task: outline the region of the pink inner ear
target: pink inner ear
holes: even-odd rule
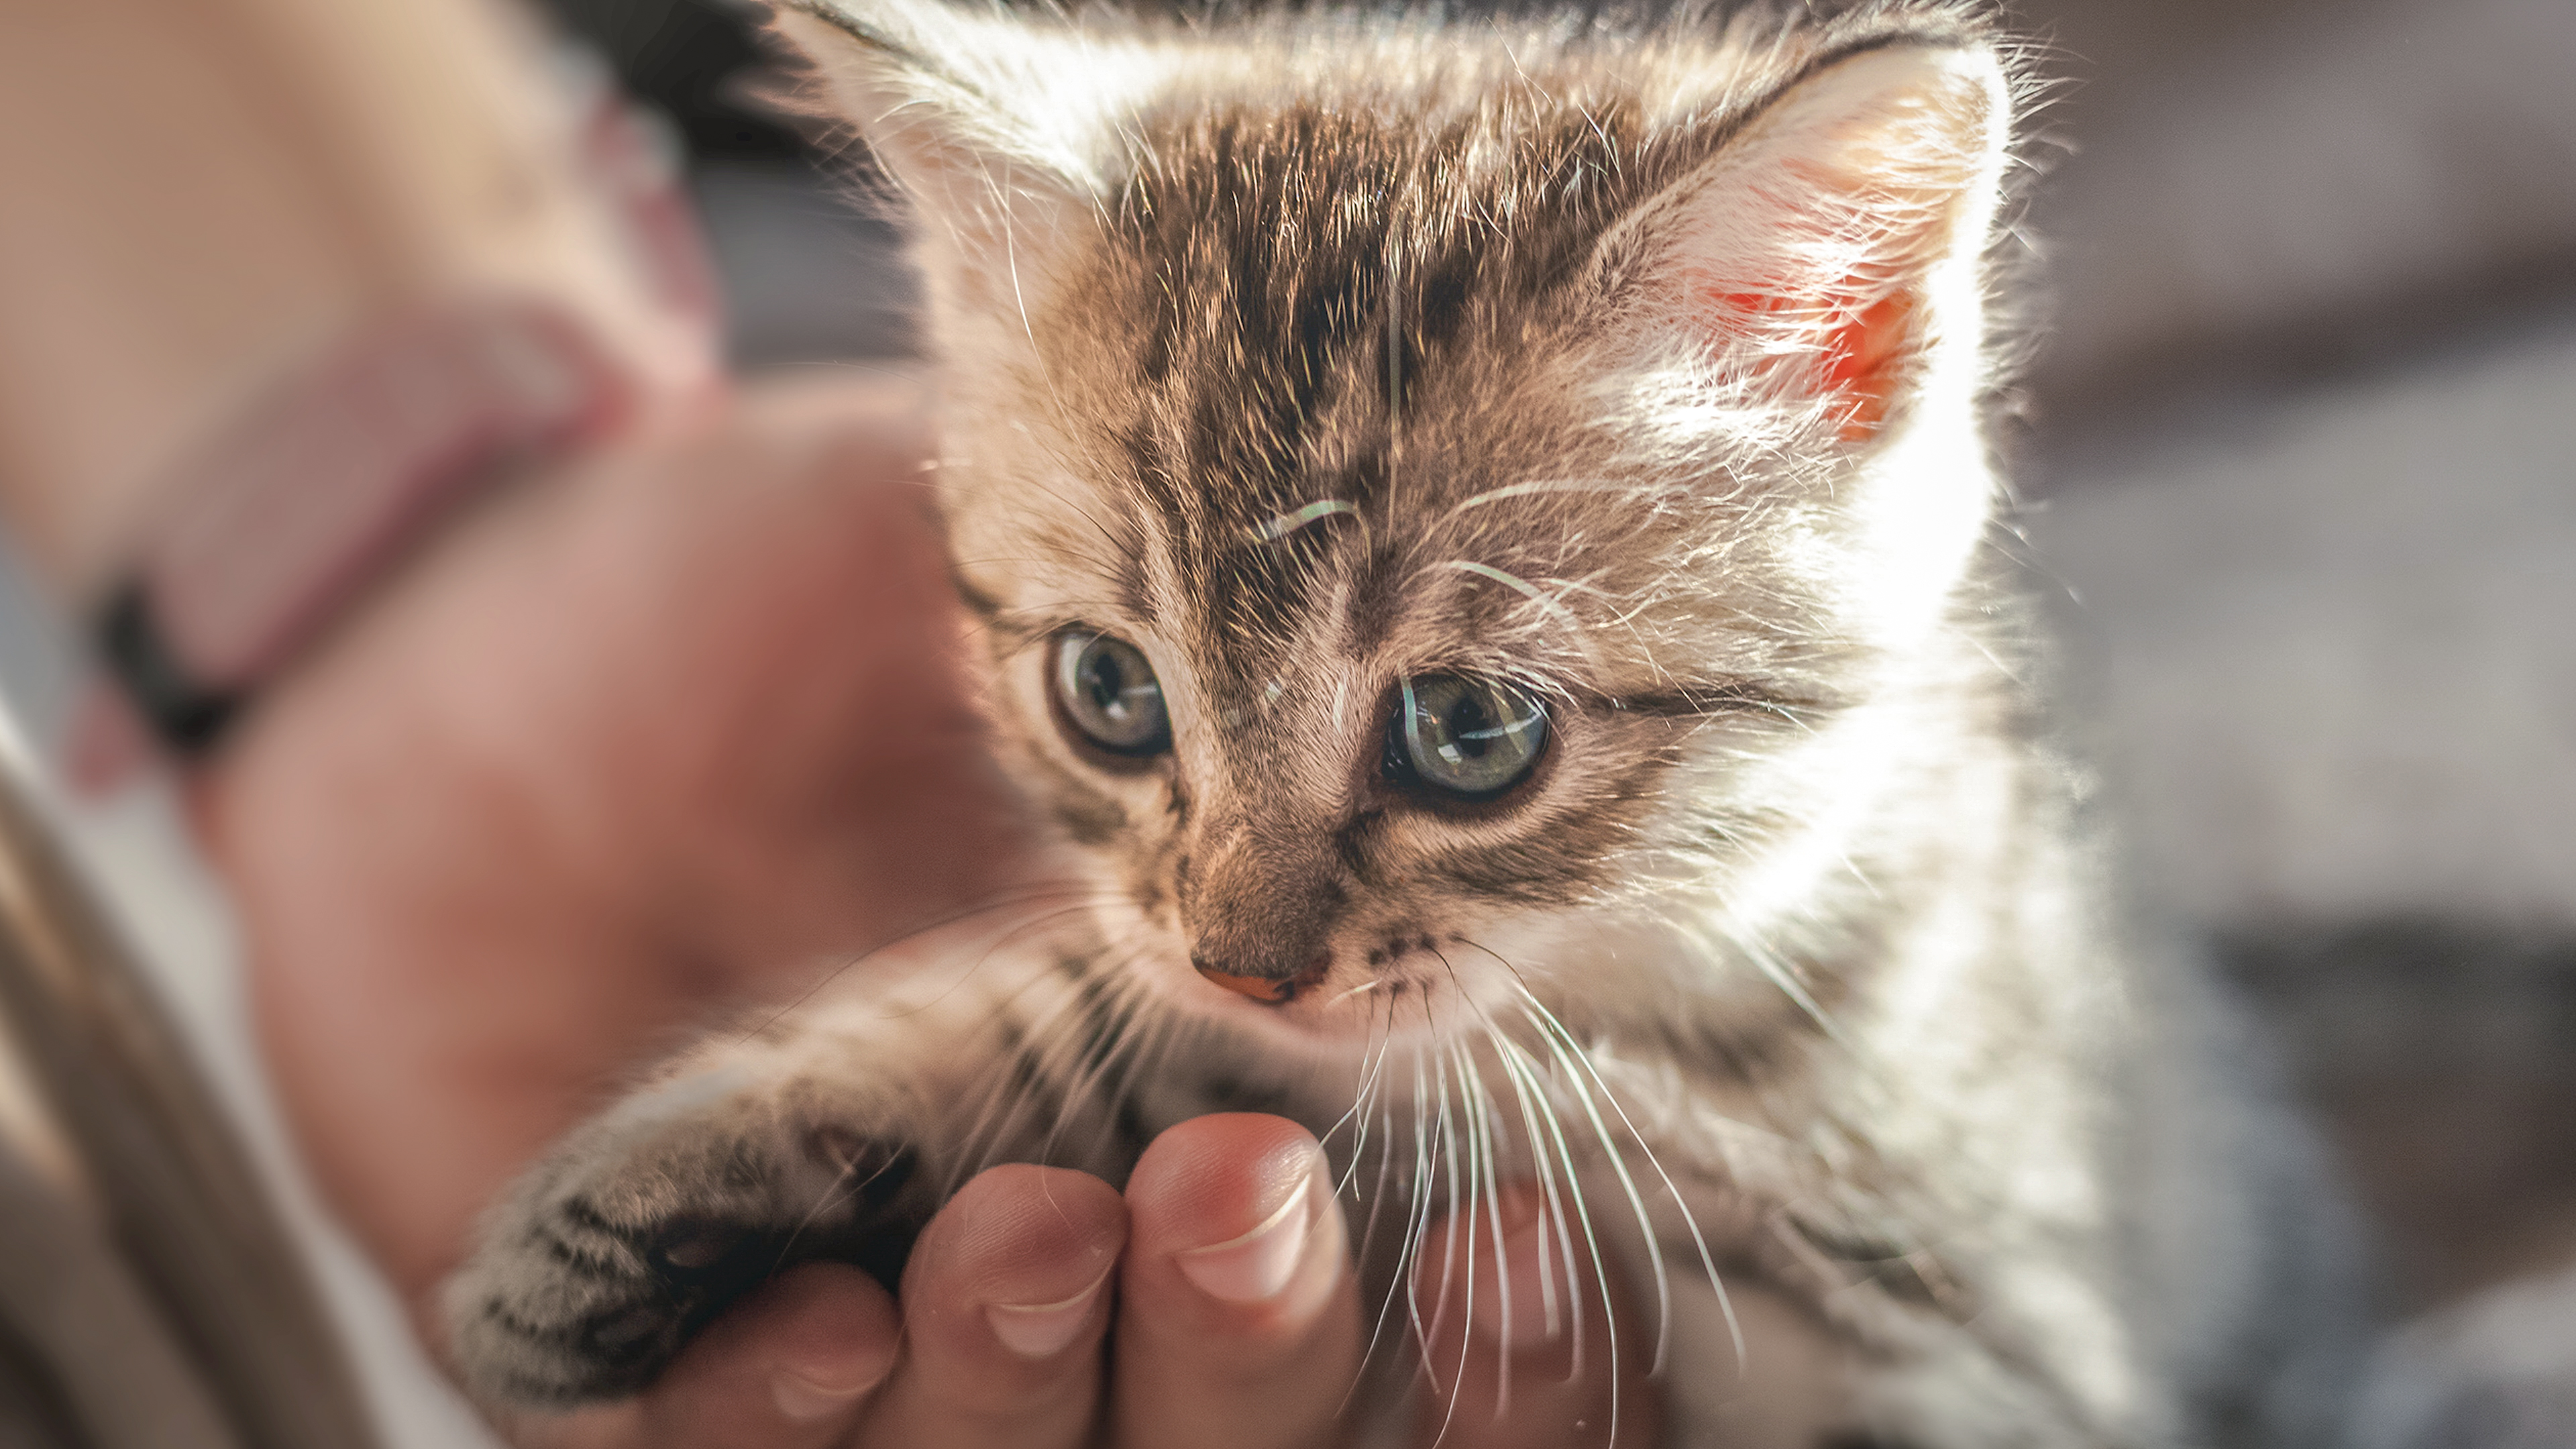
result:
[[[1801,294],[1782,289],[1743,291],[1712,284],[1699,290],[1706,317],[1721,344],[1761,329],[1763,318],[1814,318],[1800,355],[1780,358],[1768,365],[1800,369],[1803,383],[1817,393],[1842,402],[1847,409],[1842,434],[1847,441],[1865,440],[1883,423],[1896,390],[1910,337],[1915,298],[1905,290],[1873,296],[1855,287],[1829,288]]]

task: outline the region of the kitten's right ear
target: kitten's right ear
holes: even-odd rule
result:
[[[1059,20],[1016,18],[990,5],[978,12],[932,0],[782,0],[771,10],[774,33],[809,65],[814,85],[802,103],[828,121],[849,127],[865,140],[888,178],[912,200],[928,241],[950,238],[966,263],[1060,224],[1070,209],[1087,212],[1109,183],[1115,127],[1107,124],[1119,74],[1141,59],[1134,51],[1083,36]]]
[[[1741,126],[1713,160],[1651,200],[1605,239],[1604,258],[1653,335],[1689,340],[1719,360],[1719,375],[1766,392],[1773,403],[1809,403],[1838,421],[1846,439],[1867,439],[1907,396],[1947,385],[1964,405],[1975,386],[1982,343],[1981,263],[1997,208],[2011,106],[2010,82],[1996,54],[1986,46],[1899,43],[1858,52],[1812,69]]]

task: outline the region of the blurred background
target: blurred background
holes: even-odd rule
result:
[[[2055,86],[2027,152],[2037,336],[2008,437],[2021,502],[2014,518],[2065,644],[2058,685],[2126,834],[2141,909],[2208,944],[2277,1027],[2302,1088],[2330,1128],[2388,1254],[2390,1308],[2414,1324],[2391,1348],[2364,1425],[2385,1444],[2576,1445],[2576,4],[2568,0],[2025,0],[2015,8]],[[735,360],[749,370],[862,365],[906,355],[911,291],[888,229],[843,205],[839,183],[746,97],[758,58],[736,15],[703,0],[553,0],[553,9],[670,125],[729,286]],[[231,1090],[258,1095],[219,954],[216,909],[143,804],[83,819],[193,1014],[214,1025]],[[0,577],[0,684],[39,741],[59,738],[76,674],[58,628]],[[414,1408],[399,1442],[461,1444],[472,1432],[451,1411]],[[425,1403],[436,1392],[379,1363],[379,1389]],[[377,1303],[378,1358],[405,1352]]]

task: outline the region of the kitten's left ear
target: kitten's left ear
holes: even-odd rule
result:
[[[916,211],[916,224],[932,247],[934,282],[973,277],[984,269],[1009,265],[1011,250],[1039,238],[1071,213],[1089,211],[1120,162],[1115,117],[1132,96],[1149,57],[1098,22],[1085,31],[1056,14],[1014,15],[991,3],[950,4],[940,0],[776,0],[771,9],[773,34],[805,59],[818,85],[804,103],[856,132]],[[942,253],[959,275],[940,279]]]
[[[2002,65],[1987,49],[1900,43],[1832,60],[1790,85],[1695,171],[1651,199],[1604,238],[1601,256],[1628,313],[1666,344],[1678,340],[1713,351],[1726,376],[1757,385],[1775,401],[1821,403],[1846,440],[1865,440],[1915,393],[1952,383],[1973,392],[1982,342],[1981,262],[1998,206],[2010,114],[2010,91]]]

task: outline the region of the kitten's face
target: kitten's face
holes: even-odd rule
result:
[[[1417,393],[1392,419],[1367,339],[1329,361],[1332,395],[1289,424],[1243,402],[1307,359],[1235,346],[1233,337],[1158,338],[1139,294],[1154,269],[1130,252],[1098,268],[1127,285],[1043,318],[1041,336],[1065,410],[1052,417],[1045,377],[1009,407],[1030,429],[976,433],[953,494],[961,573],[989,610],[1002,703],[1038,794],[1121,897],[1119,939],[1307,1019],[1340,1005],[1365,1018],[1462,970],[1490,973],[1507,923],[1575,908],[1609,891],[1702,722],[1690,696],[1740,688],[1754,702],[1764,639],[1747,632],[1740,666],[1687,682],[1657,669],[1640,635],[1601,636],[1606,602],[1653,592],[1651,532],[1605,449],[1585,449],[1562,386],[1482,364],[1477,341],[1420,368]],[[1158,346],[1184,354],[1161,368],[1143,361]]]
[[[1636,95],[1602,78],[1599,56],[1517,52],[1508,71],[1461,48],[1292,82],[1173,80],[1242,69],[1242,49],[1196,39],[1178,62],[1145,36],[1111,58],[1155,79],[1085,115],[1040,108],[1065,159],[1024,188],[996,163],[1012,117],[871,134],[921,204],[950,404],[943,486],[962,584],[984,621],[995,713],[1019,772],[1096,884],[1113,959],[1169,994],[1333,1039],[1441,1022],[1443,1001],[1497,1002],[1569,953],[1651,1001],[1677,908],[1729,910],[1815,820],[1847,768],[1822,750],[1937,611],[1976,525],[1985,485],[1973,425],[1975,235],[1982,235],[2000,93],[1982,53],[1873,51],[1766,96],[1743,58],[1711,51],[1693,95]],[[875,53],[859,82],[922,92],[920,61]]]

